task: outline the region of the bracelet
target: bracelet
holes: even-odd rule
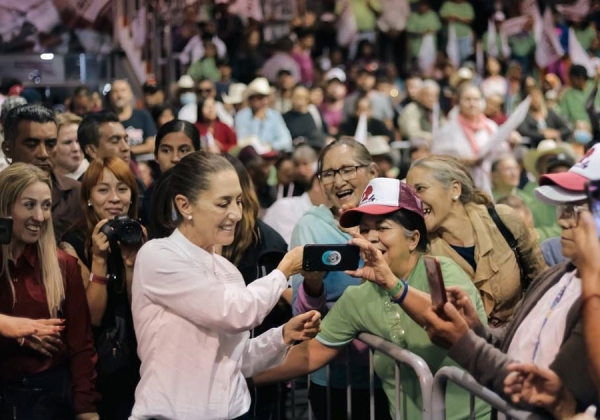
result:
[[[397,282],[395,286],[386,293],[391,297],[393,301],[394,298],[400,291],[403,287],[403,282],[399,279],[397,279]]]
[[[581,313],[584,309],[587,303],[593,299],[600,299],[600,294],[596,293],[592,293],[592,294],[582,298],[580,306]]]
[[[25,337],[21,337],[18,341],[19,346],[23,347],[21,346],[23,346],[25,341]]]
[[[402,280],[402,283],[404,288],[402,293],[400,297],[396,300],[394,300],[394,303],[401,305],[406,297],[407,296],[408,288],[408,284],[406,281]]]
[[[90,273],[90,282],[95,283],[101,285],[107,285],[108,283],[108,278],[99,276],[93,273]]]

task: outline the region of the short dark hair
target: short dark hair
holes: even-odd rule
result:
[[[155,151],[154,149],[155,156],[158,155],[158,151],[161,143],[164,137],[169,134],[172,133],[180,132],[187,136],[191,141],[195,151],[199,151],[201,149],[200,134],[195,125],[185,121],[176,119],[166,123],[160,127],[157,133],[155,143]]]
[[[52,110],[40,105],[35,105],[27,104],[11,109],[3,120],[4,126],[4,138],[9,144],[13,144],[18,135],[18,126],[21,121],[29,121],[39,123],[53,123],[58,127],[55,115]]]
[[[86,151],[87,146],[91,144],[98,147],[100,138],[99,128],[101,124],[112,122],[120,122],[116,114],[110,111],[100,111],[86,114],[78,128],[77,137],[81,149],[87,159],[91,159],[91,158]]]
[[[80,85],[75,88],[73,92],[73,97],[80,96],[90,96],[93,94],[92,93],[89,87],[85,85]]]
[[[400,209],[384,217],[400,225],[408,231],[418,231],[420,235],[419,241],[417,245],[416,250],[420,252],[426,253],[429,242],[427,230],[425,223],[424,218],[416,213],[405,209]]]
[[[588,77],[587,71],[585,67],[581,65],[576,64],[571,67],[569,71],[569,76],[578,78],[587,79]]]

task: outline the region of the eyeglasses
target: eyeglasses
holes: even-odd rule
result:
[[[339,174],[343,181],[349,181],[357,177],[357,169],[365,167],[368,165],[356,165],[354,166],[345,166],[340,168],[336,170],[332,170],[322,171],[319,175],[320,182],[324,185],[329,185],[334,183],[336,174]]]
[[[198,89],[198,93],[203,94],[208,94],[212,92],[212,88],[207,88],[209,89]]]
[[[573,220],[577,225],[579,214],[583,211],[587,211],[588,207],[585,205],[561,204],[556,207],[557,217],[558,219]]]

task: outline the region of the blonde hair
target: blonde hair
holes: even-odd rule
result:
[[[81,117],[77,115],[72,113],[66,112],[67,113],[58,114],[56,118],[57,122],[57,131],[59,132],[61,128],[67,125],[78,125],[82,122],[82,118]]]
[[[459,200],[462,204],[472,203],[490,206],[493,202],[490,196],[484,192],[475,188],[473,180],[469,172],[465,166],[459,162],[456,158],[442,155],[434,155],[418,160],[412,164],[410,169],[417,168],[424,168],[431,171],[435,179],[443,185],[444,189],[449,190],[453,182],[458,182],[461,187],[461,192]]]
[[[60,308],[65,297],[65,290],[62,273],[59,265],[52,220],[50,219],[43,225],[41,236],[37,243],[37,250],[41,268],[42,280],[45,289],[49,312],[52,317],[57,317]],[[50,176],[42,170],[34,166],[23,163],[14,163],[0,173],[0,217],[12,217],[14,206],[21,194],[30,186],[39,182],[46,184],[51,191],[52,187]],[[10,277],[9,266],[10,244],[0,246],[2,256],[0,270],[0,276],[4,275],[11,287],[13,298],[13,306],[16,299],[14,287]]]

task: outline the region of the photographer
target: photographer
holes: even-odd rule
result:
[[[0,217],[12,217],[12,229],[8,228],[9,238],[3,238],[8,244],[0,246],[0,309],[2,325],[9,316],[21,323],[34,322],[23,318],[55,318],[40,323],[50,326],[59,319],[64,319],[64,327],[48,331],[35,321],[34,336],[30,330],[22,333],[11,332],[2,327],[2,334],[7,336],[0,339],[0,418],[23,420],[71,420],[75,417],[79,420],[97,419],[96,408],[97,394],[94,390],[96,354],[93,343],[89,312],[79,270],[75,259],[56,248],[51,212],[52,200],[50,175],[37,167],[21,163],[15,163],[0,173]]]
[[[135,388],[139,379],[139,362],[136,355],[136,345],[130,303],[133,268],[137,252],[144,240],[145,232],[137,221],[138,191],[136,180],[128,165],[119,158],[111,157],[93,161],[83,177],[81,195],[85,218],[63,237],[60,245],[65,251],[78,258],[85,286],[99,359],[97,367],[98,375],[97,387],[103,398],[99,408],[100,417],[114,420],[127,419],[131,413]]]

